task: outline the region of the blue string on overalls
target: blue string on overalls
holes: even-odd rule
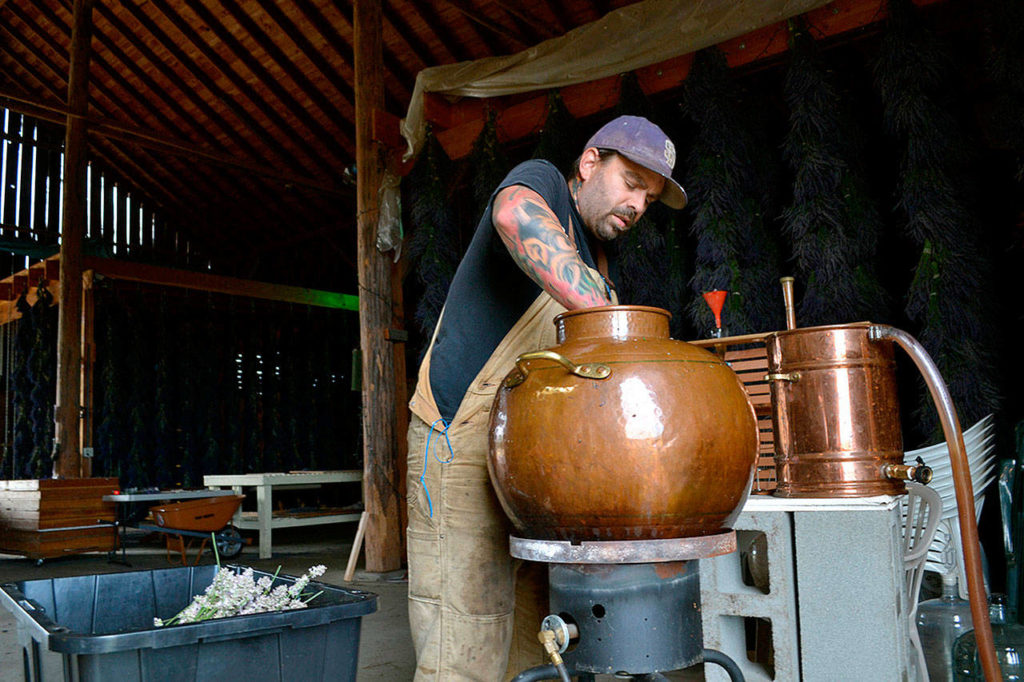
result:
[[[430,448],[430,440],[435,430],[444,435],[448,448],[450,454],[447,458],[442,460],[436,453],[433,453],[434,458],[441,464],[446,464],[453,460],[454,455],[448,434],[448,425],[443,418],[439,418],[432,423],[426,442],[424,457],[424,464],[423,471],[419,479],[427,499],[430,519],[432,516],[432,503],[425,479],[427,464],[431,453]],[[436,428],[439,421],[443,426],[443,430]]]

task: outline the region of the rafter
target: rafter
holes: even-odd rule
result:
[[[261,26],[233,0],[220,0],[232,17],[256,42],[268,55],[321,111],[328,118],[337,115],[338,108],[309,79],[304,73],[297,69]],[[264,82],[272,91],[281,90],[279,97],[283,102],[291,102],[292,112],[313,130],[325,130],[322,125],[281,86],[275,78],[271,76]],[[336,145],[335,136],[340,139],[347,153],[355,154],[355,143],[346,132],[338,132],[333,136],[325,131],[319,140],[330,148]],[[346,112],[352,105],[351,101],[344,101]],[[190,5],[195,6],[194,0]]]
[[[192,87],[183,82],[179,74],[145,43],[136,41],[132,44],[148,62],[169,82],[219,130],[245,153],[256,158],[260,158],[264,155],[231,124]],[[212,87],[211,93],[219,97],[218,101],[249,125],[251,130],[258,130],[258,125],[245,110],[239,106],[188,60],[177,45],[172,42],[161,31],[156,34],[166,46],[171,55],[201,83],[206,87]],[[98,3],[97,12],[116,31],[126,36],[133,35],[133,30],[104,3]],[[286,162],[298,169],[302,167],[294,157],[286,154],[284,158]],[[95,34],[105,36],[102,22],[96,22]],[[130,69],[132,61],[125,63]],[[200,121],[196,121],[199,126],[204,124]],[[113,41],[106,37],[108,43]],[[153,27],[150,23],[147,29]]]
[[[110,62],[102,52],[93,55],[93,60],[99,70],[123,89],[125,93],[138,95],[139,88],[130,83]],[[57,44],[52,35],[45,31],[30,17],[22,12],[16,4],[10,7],[17,18],[21,21],[56,54],[63,54],[65,50],[64,46]],[[176,100],[166,96],[162,89],[157,87],[145,72],[137,72],[137,77],[147,84],[151,91],[157,94],[168,108],[178,114],[179,118],[186,121],[192,120]],[[140,103],[147,114],[151,114],[168,130],[186,138],[185,131],[165,114],[162,107],[148,108]],[[120,101],[106,85],[103,79],[95,79],[92,89],[95,93],[104,94],[113,104]],[[123,65],[132,63],[117,46],[109,44],[105,46]],[[197,128],[211,145],[219,147],[219,142],[203,127]],[[71,29],[58,18],[52,18],[51,25],[65,33]],[[63,74],[67,71],[65,62],[59,74]],[[127,107],[118,105],[119,110]]]
[[[174,60],[188,71],[190,75],[210,93],[216,102],[225,107],[247,127],[250,134],[258,138],[263,125],[254,118],[251,113],[231,96],[186,54],[178,42],[174,40],[133,2],[122,5],[136,22],[156,37]],[[218,127],[248,154],[258,159],[268,152],[259,150],[215,109],[201,94],[196,87],[183,82],[177,72],[160,57],[147,48],[144,44],[134,43],[152,63],[155,67],[210,119],[219,122]],[[123,35],[130,35],[133,30],[107,7],[105,18]],[[306,164],[302,163],[284,147],[279,147],[275,150],[285,158],[286,162],[297,170],[306,168]],[[300,138],[295,142],[307,159],[318,160],[320,154]],[[292,127],[282,120],[275,120],[273,124],[281,126],[284,131]],[[149,3],[159,10],[164,3]],[[222,74],[231,79],[230,70]],[[186,38],[192,32],[185,32]],[[249,91],[247,86],[242,92]],[[101,2],[101,8],[107,6]]]
[[[334,26],[334,22],[327,19],[318,6],[308,0],[294,0],[296,6],[308,22],[315,26],[326,36],[325,29],[331,29],[331,33],[344,47],[340,53],[347,66],[352,70],[354,63],[354,54],[352,40],[346,36]],[[390,49],[385,46],[383,53],[384,66],[390,72],[400,74],[407,73],[408,82],[412,82],[415,77],[407,72]],[[388,95],[406,103],[408,99],[409,88],[396,82],[396,79],[389,79],[385,85]],[[334,9],[344,22],[350,36],[352,33],[352,12],[351,3],[339,3],[334,4]],[[354,70],[349,75],[354,81]]]
[[[500,24],[481,14],[462,0],[448,0],[450,5],[472,22],[478,25],[503,42],[510,52],[518,51],[530,46],[530,42],[507,27]]]
[[[541,0],[541,4],[555,17],[556,23],[554,27],[554,31],[556,35],[566,34],[572,25],[562,3],[558,0],[551,2],[547,0]],[[495,0],[503,7],[507,7],[510,3],[506,0]]]
[[[191,144],[147,133],[141,129],[135,129],[112,122],[89,117],[90,133],[138,145],[144,148],[205,160],[213,163],[237,168],[284,183],[302,186],[328,194],[349,196],[352,191],[344,186],[327,183],[271,167],[264,163],[240,158],[201,148]],[[0,91],[0,97],[7,101],[10,109],[56,123],[61,123],[66,115],[66,108],[38,102],[32,102],[16,94]]]
[[[440,43],[451,55],[454,61],[466,61],[474,58],[457,38],[447,25],[437,19],[433,22],[426,22],[427,28],[433,33]],[[406,0],[420,17],[436,17],[437,13],[435,9],[426,5],[424,0]]]
[[[561,27],[553,27],[537,19],[528,12],[524,12],[512,3],[500,0],[492,0],[492,4],[510,16],[522,28],[528,29],[530,33],[528,37],[532,45],[557,36],[565,32]]]
[[[406,43],[415,57],[419,62],[421,70],[437,62],[436,58],[425,43],[414,32],[403,14],[395,8],[394,0],[388,0],[385,5],[383,17],[386,25],[390,25],[400,39]]]

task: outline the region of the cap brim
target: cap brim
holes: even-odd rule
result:
[[[688,199],[685,191],[680,184],[670,177],[663,176],[666,180],[659,201],[674,209],[681,209],[686,206]]]

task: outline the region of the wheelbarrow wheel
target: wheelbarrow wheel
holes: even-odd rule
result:
[[[244,542],[237,528],[232,525],[228,525],[216,535],[218,553],[222,559],[233,559],[240,555],[244,547]]]

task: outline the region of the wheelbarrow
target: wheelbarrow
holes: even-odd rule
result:
[[[229,523],[244,498],[244,494],[203,498],[156,506],[149,508],[156,525],[139,525],[138,529],[166,534],[167,554],[169,562],[188,566],[187,553],[196,541],[201,541],[192,565],[196,565],[213,536],[219,557],[229,560],[237,557],[251,540],[242,537],[237,528]],[[180,563],[176,555],[172,559],[172,550],[180,555]]]

